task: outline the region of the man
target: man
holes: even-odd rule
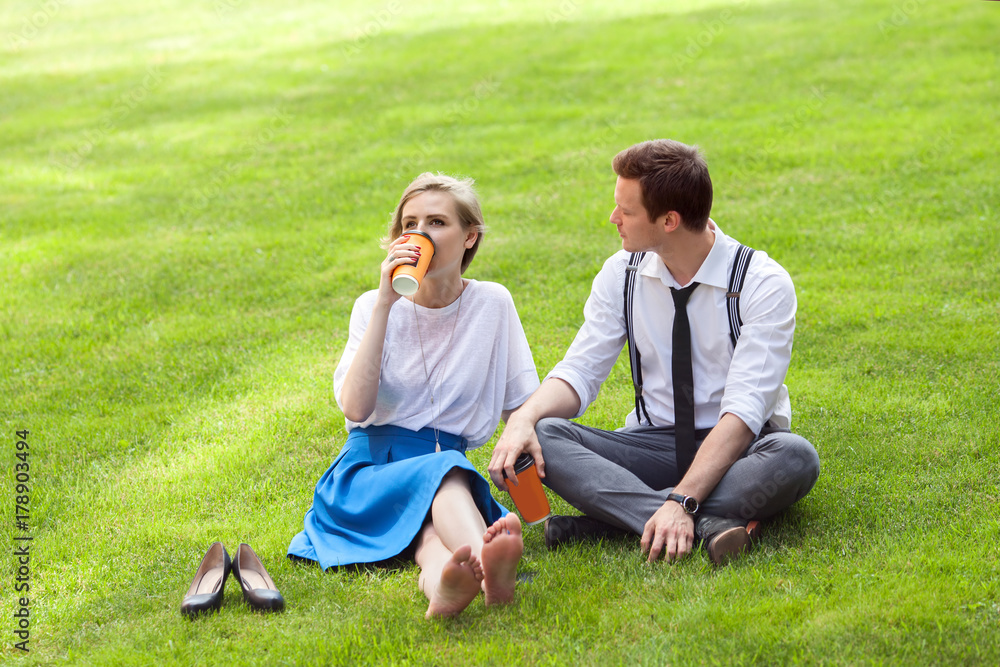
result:
[[[615,207],[610,218],[622,239],[622,250],[608,259],[595,279],[584,311],[585,321],[567,353],[529,400],[511,416],[492,456],[488,471],[498,488],[506,489],[505,477],[514,478],[513,464],[523,451],[532,455],[545,484],[586,515],[581,517],[552,517],[545,526],[548,546],[627,531],[641,535],[641,548],[651,562],[663,555],[669,562],[690,552],[697,535],[713,562],[721,563],[747,549],[760,523],[807,495],[819,475],[819,459],[811,443],[790,432],[791,408],[784,380],[790,362],[796,300],[789,274],[763,252],[748,253],[709,218],[713,193],[707,166],[698,149],[668,139],[634,145],[615,156]],[[637,401],[623,428],[611,432],[583,426],[568,420],[584,414],[628,341]]]

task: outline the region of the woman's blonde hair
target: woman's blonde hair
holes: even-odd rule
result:
[[[470,178],[460,179],[438,173],[425,172],[421,174],[409,184],[402,194],[389,224],[387,237],[381,240],[384,247],[402,235],[402,214],[405,204],[415,197],[426,192],[435,191],[447,193],[452,197],[460,221],[464,230],[474,229],[477,233],[477,238],[472,247],[465,250],[461,266],[462,274],[467,269],[475,255],[486,229],[482,212],[474,187],[474,180]]]

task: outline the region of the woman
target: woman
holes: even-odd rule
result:
[[[335,396],[346,418],[349,437],[336,460],[319,481],[302,530],[290,543],[289,556],[318,562],[324,568],[361,563],[376,563],[411,553],[421,569],[419,584],[429,601],[426,617],[457,615],[483,590],[487,606],[512,601],[517,566],[523,549],[520,521],[492,499],[488,483],[467,460],[464,452],[488,441],[500,420],[522,404],[539,385],[533,360],[509,292],[502,285],[461,278],[477,251],[486,226],[471,181],[424,173],[406,188],[392,217],[378,289],[364,293],[353,306],[348,343],[334,377]],[[391,287],[391,272],[398,266],[416,262],[420,250],[403,235],[416,230],[430,235],[436,247],[426,275],[413,297],[400,297]]]

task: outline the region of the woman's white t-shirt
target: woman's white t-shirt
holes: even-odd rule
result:
[[[467,438],[469,449],[480,446],[489,440],[498,425],[502,411],[518,408],[540,384],[527,341],[510,293],[498,283],[469,280],[460,299],[443,308],[429,309],[402,297],[391,307],[383,351],[381,372],[375,410],[364,423],[346,421],[347,430],[372,425],[392,425],[416,431],[429,426]],[[353,306],[348,342],[334,377],[335,397],[341,408],[341,393],[345,377],[357,351],[373,311],[377,289],[361,294]]]

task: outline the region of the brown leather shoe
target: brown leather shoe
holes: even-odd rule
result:
[[[285,606],[285,601],[258,557],[248,544],[242,543],[239,547],[233,559],[233,573],[243,592],[244,598],[253,609],[260,611],[282,611]]]
[[[231,569],[231,561],[229,556],[221,542],[215,542],[210,547],[203,559],[197,571],[190,587],[182,602],[181,609],[182,614],[191,618],[203,612],[218,610],[221,606],[223,599],[224,586]]]
[[[711,561],[717,565],[722,565],[743,554],[751,547],[751,543],[759,537],[760,527],[760,521],[748,521],[729,519],[708,515],[700,515],[696,521],[695,526],[696,535],[703,543]]]

